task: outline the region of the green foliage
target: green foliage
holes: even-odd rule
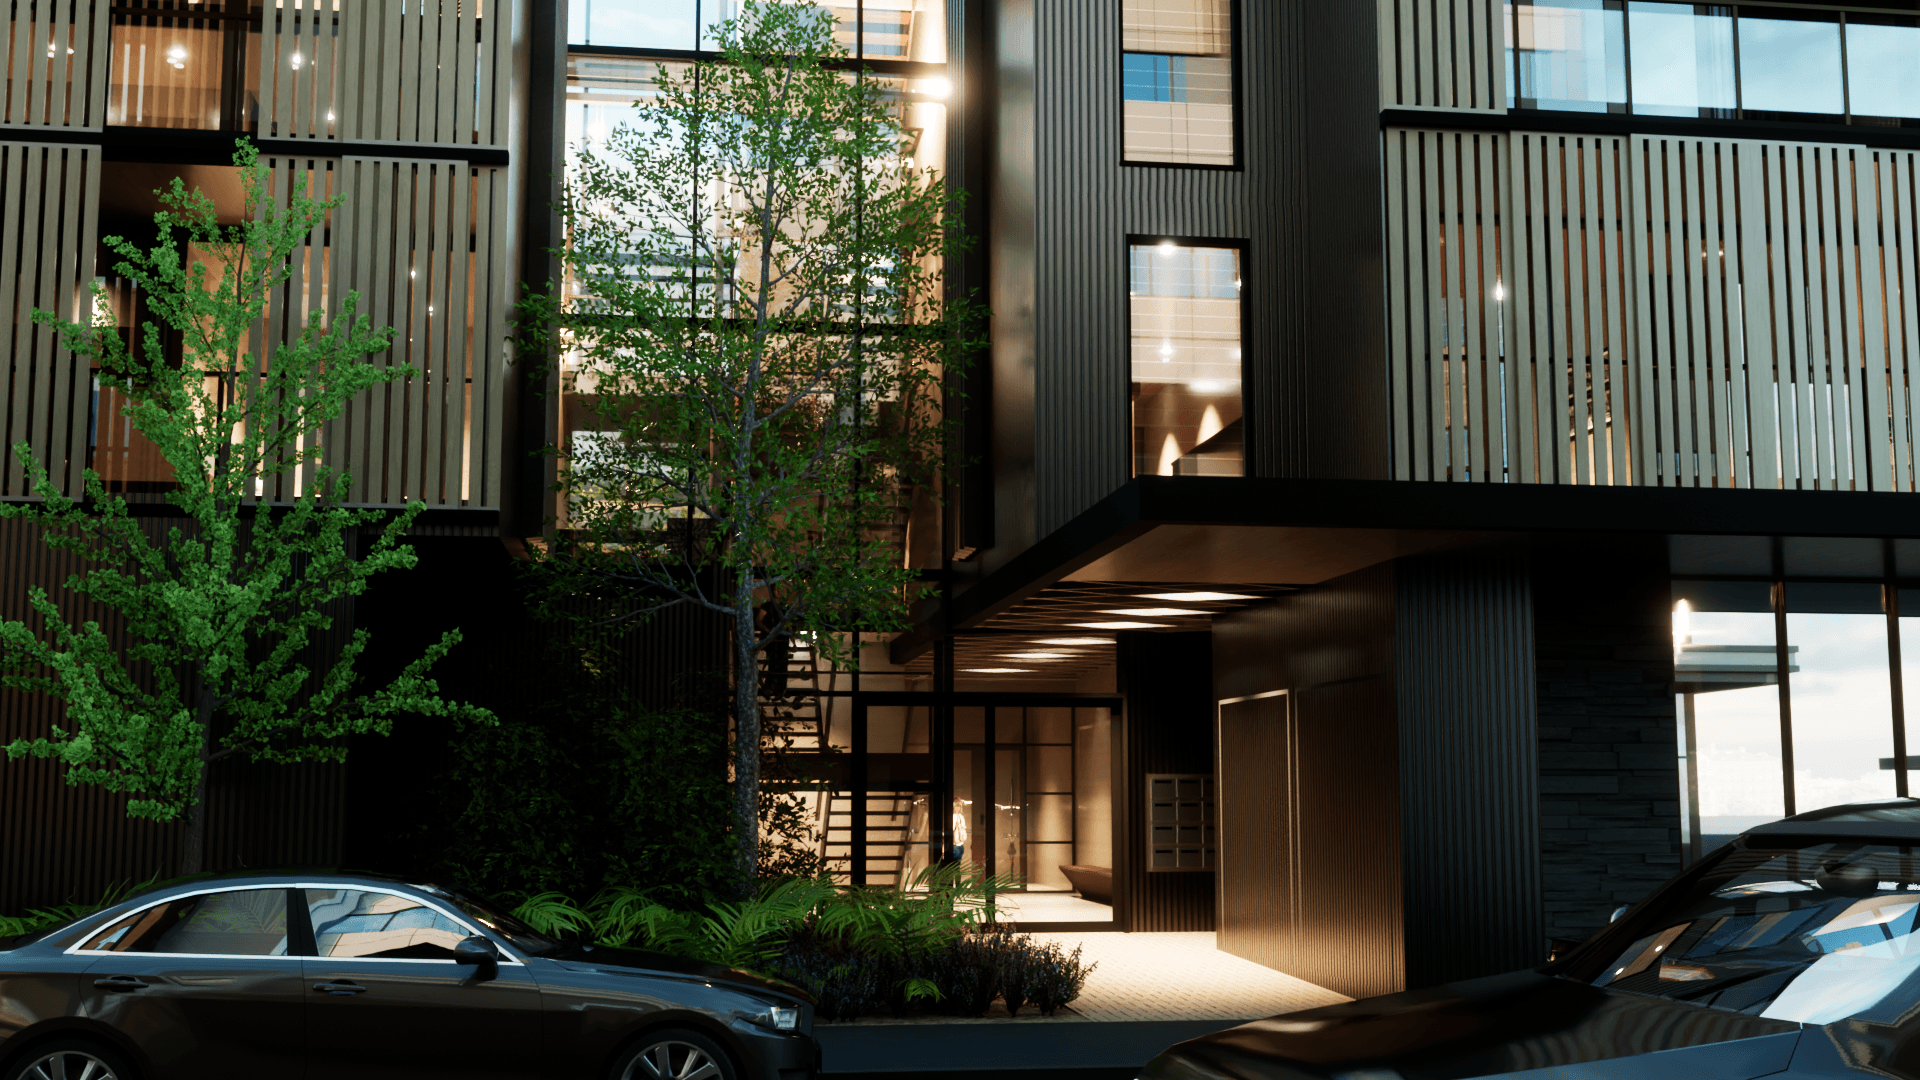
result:
[[[129,896],[146,889],[157,879],[156,875],[138,884],[116,883],[108,887],[97,902],[91,904],[71,902],[41,909],[33,909],[23,916],[0,916],[0,939],[21,936],[73,921],[118,903]]]
[[[731,619],[734,647],[736,896],[750,896],[758,860],[760,713],[754,655],[785,631],[811,630],[829,659],[847,660],[836,631],[903,629],[916,576],[889,535],[913,486],[933,489],[953,431],[945,405],[980,338],[981,310],[963,297],[948,296],[939,277],[944,259],[966,246],[947,226],[957,197],[933,171],[914,167],[903,102],[880,79],[848,77],[830,22],[809,6],[746,0],[739,17],[718,26],[719,57],[658,69],[653,93],[635,104],[641,120],[579,150],[567,179],[563,262],[568,285],[522,304],[522,329],[561,356],[561,384],[587,412],[594,437],[556,447],[568,534],[545,561],[558,597],[593,596],[618,609],[613,618],[639,618],[674,604],[699,605]]]
[[[362,592],[370,576],[417,561],[400,537],[424,505],[416,501],[400,512],[344,509],[347,475],[326,466],[318,435],[363,390],[410,374],[409,367],[366,362],[390,345],[392,330],[372,328],[350,292],[330,319],[318,311],[268,358],[247,340],[336,201],[315,200],[303,187],[277,193],[250,143],[240,139],[234,159],[245,191],[240,224],[220,225],[211,199],[176,180],[161,196],[157,245],[147,252],[116,236],[104,240],[154,318],[122,338],[104,285],[96,285],[91,322],[75,324],[36,310],[35,321],[57,327],[66,345],[131,397],[124,414],[171,465],[178,484],[167,498],[188,524],[152,536],[89,471],[82,503],[57,489],[25,441],[13,447],[42,501],[0,506],[0,516],[24,517],[43,526],[48,545],[78,553],[91,565],[65,586],[125,622],[122,641],[93,621],[69,624],[42,588],[28,597],[45,628],[0,622],[0,686],[57,697],[65,706],[63,726],[7,745],[8,755],[53,757],[66,764],[66,779],[129,794],[128,814],[163,821],[189,817],[184,871],[197,871],[204,826],[199,812],[207,764],[233,754],[273,762],[340,761],[348,734],[389,732],[394,716],[407,712],[487,722],[486,711],[442,700],[427,672],[460,638],[452,631],[382,688],[363,689],[354,666],[369,644],[366,630],[356,630],[325,670],[314,670],[319,636],[330,629],[340,603]],[[283,477],[302,486],[292,505],[254,510],[257,491],[278,489]],[[348,534],[384,523],[360,554],[353,553]]]
[[[436,803],[450,812],[418,846],[435,852],[432,869],[495,896],[591,896],[622,881],[660,882],[653,896],[671,907],[695,906],[729,879],[724,721],[688,708],[646,709],[632,703],[589,652],[545,626],[529,638],[544,643],[519,652],[510,681],[539,689],[516,704],[501,702],[499,725],[468,725],[456,735]]]

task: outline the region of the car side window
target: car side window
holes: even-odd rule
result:
[[[341,958],[453,959],[453,947],[476,932],[418,901],[392,893],[350,889],[307,889],[305,893],[319,956]]]
[[[214,892],[179,898],[138,911],[106,927],[81,946],[82,951],[134,953],[204,954],[247,956],[287,956],[287,896],[284,888]]]

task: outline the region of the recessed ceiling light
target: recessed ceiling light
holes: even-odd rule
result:
[[[1081,628],[1111,630],[1142,629],[1152,629],[1163,628],[1166,624],[1134,621],[1111,621],[1107,622],[1091,622],[1070,624]]]
[[[1137,594],[1143,599],[1183,602],[1198,602],[1248,600],[1259,599],[1255,596],[1220,592],[1177,592],[1153,594]]]
[[[1170,617],[1190,615],[1204,615],[1210,613],[1201,609],[1177,608],[1162,607],[1162,608],[1105,609],[1100,613],[1107,614],[1146,617]]]
[[[1111,639],[1100,637],[1068,637],[1064,638],[1035,639],[1034,643],[1041,645],[1064,646],[1091,646],[1106,645],[1111,643]]]
[[[1058,652],[1027,652],[1008,654],[1010,659],[1026,661],[1054,661],[1074,658],[1074,654]]]
[[[963,669],[966,673],[997,674],[1031,673],[1029,669],[994,667],[988,668],[973,668]]]

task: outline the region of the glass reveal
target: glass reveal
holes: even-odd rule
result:
[[[1124,0],[1122,17],[1123,157],[1126,161],[1232,166],[1234,159],[1230,5],[1228,0]]]
[[[1242,369],[1240,289],[1240,253],[1236,248],[1180,246],[1170,242],[1130,246],[1131,389],[1134,475],[1239,475],[1243,474]]]
[[[1518,107],[1589,112],[1624,111],[1626,100],[1624,16],[1618,3],[1605,0],[1554,0],[1542,3],[1509,4],[1513,12],[1510,41]]]

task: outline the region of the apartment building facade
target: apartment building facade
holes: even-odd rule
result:
[[[1904,674],[1920,648],[1920,534],[1909,371],[1920,372],[1920,88],[1920,7],[1884,5],[1457,0],[855,0],[828,9],[861,77],[883,80],[912,142],[902,151],[963,187],[977,248],[947,268],[951,288],[978,291],[992,310],[991,349],[969,378],[964,464],[908,524],[907,556],[930,586],[908,633],[863,644],[859,675],[801,663],[786,674],[820,740],[852,752],[816,803],[827,853],[850,879],[886,883],[949,858],[1103,904],[1089,928],[1215,931],[1223,948],[1355,996],[1530,965],[1747,823],[1846,799],[1908,793]],[[83,373],[23,313],[70,303],[103,268],[97,238],[152,210],[140,195],[171,174],[215,182],[234,134],[252,134],[277,171],[349,196],[283,306],[294,317],[358,288],[407,341],[393,355],[420,373],[342,430],[366,503],[423,498],[444,574],[539,535],[553,509],[536,447],[568,438],[583,416],[565,365],[543,383],[515,362],[508,314],[519,282],[552,280],[553,200],[569,147],[630,119],[655,70],[703,56],[718,0],[593,0],[259,7],[22,2],[12,26],[0,217],[12,356],[9,441],[28,437],[75,482],[82,467],[136,486],[161,482]],[[8,786],[21,869],[57,864],[51,828],[121,839],[127,827],[43,773]],[[348,780],[322,774],[255,798],[285,859],[340,857]],[[25,536],[7,539],[9,591],[65,570],[32,558]]]

